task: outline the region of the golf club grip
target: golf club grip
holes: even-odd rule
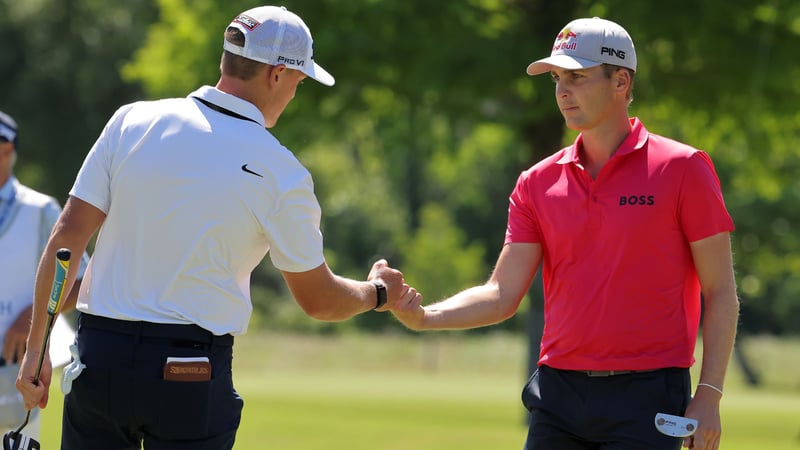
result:
[[[63,299],[64,291],[71,255],[71,251],[65,248],[61,248],[56,252],[55,272],[50,296],[47,309],[49,315],[54,315],[58,313]]]

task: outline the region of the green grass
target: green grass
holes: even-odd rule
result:
[[[526,350],[523,338],[503,335],[469,336],[448,332],[406,336],[287,336],[251,333],[237,340],[234,365],[235,383],[245,402],[243,421],[237,437],[236,450],[270,449],[297,450],[334,449],[367,450],[516,449],[521,448],[525,438],[524,411],[518,398],[526,376]],[[774,450],[800,450],[800,342],[759,338],[747,342],[747,348],[769,384],[761,389],[746,388],[735,365],[731,365],[722,410],[724,431],[721,450],[769,449]],[[61,396],[55,383],[50,406],[43,412],[42,447],[50,449],[59,447]]]

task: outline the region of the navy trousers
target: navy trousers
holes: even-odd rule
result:
[[[581,372],[560,370],[541,365],[528,382],[522,392],[522,402],[530,412],[530,423],[525,450],[680,450],[683,439],[666,436],[657,431],[654,423],[655,415],[660,412],[675,415],[683,415],[688,405],[691,385],[689,370],[682,368],[669,368],[652,371],[594,377]]]
[[[76,340],[81,361],[87,366],[73,383],[71,393],[65,396],[62,429],[62,450],[189,450],[211,450],[232,449],[240,421],[243,402],[233,386],[231,369],[233,336],[216,336],[198,326],[161,324],[117,320],[81,314]],[[211,376],[209,381],[164,381],[164,365],[168,357],[207,357],[211,364]]]

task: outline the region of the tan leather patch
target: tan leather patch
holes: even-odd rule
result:
[[[163,379],[168,381],[189,382],[196,382],[209,381],[211,378],[211,365],[207,358],[168,358],[163,370]]]

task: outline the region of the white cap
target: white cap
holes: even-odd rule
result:
[[[551,56],[531,63],[527,68],[527,74],[534,75],[549,72],[554,67],[570,70],[589,68],[603,64],[607,64],[624,67],[636,71],[637,59],[633,42],[626,30],[616,23],[601,18],[595,17],[573,20],[558,34],[552,48]]]
[[[5,141],[14,143],[16,148],[17,142],[17,125],[13,118],[0,110],[0,138]]]
[[[223,47],[227,51],[245,58],[271,65],[277,65],[282,64],[289,68],[298,70],[325,85],[332,86],[335,82],[334,77],[314,61],[313,42],[309,29],[299,16],[289,11],[284,7],[268,6],[262,6],[242,12],[228,26],[240,29],[245,37],[245,44],[243,48],[225,40]]]

